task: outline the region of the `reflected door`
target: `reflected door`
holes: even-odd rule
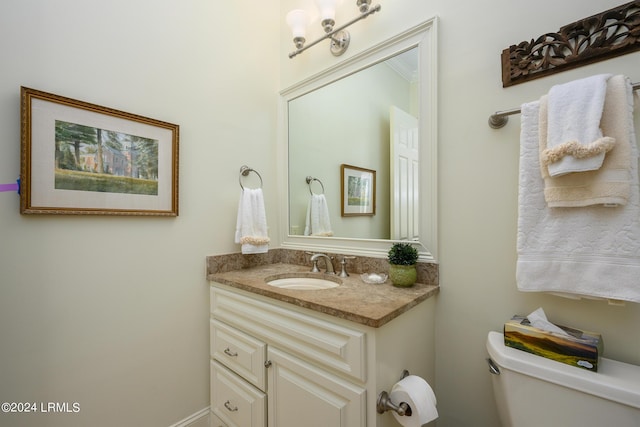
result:
[[[419,240],[419,157],[418,124],[417,119],[408,113],[392,105],[390,109],[390,158],[392,198],[391,203],[391,238],[395,240]]]

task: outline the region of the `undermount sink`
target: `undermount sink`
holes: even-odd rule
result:
[[[265,280],[268,285],[283,289],[300,290],[317,290],[328,289],[338,287],[341,283],[340,279],[328,276],[324,277],[300,275],[289,275],[287,274],[268,277]]]

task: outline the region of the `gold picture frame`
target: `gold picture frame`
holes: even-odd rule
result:
[[[179,125],[169,123],[45,92],[21,86],[21,156],[20,179],[20,214],[130,215],[141,216],[178,216],[178,163]]]
[[[371,216],[375,215],[376,207],[376,171],[346,164],[341,164],[341,216],[345,217],[354,216]]]

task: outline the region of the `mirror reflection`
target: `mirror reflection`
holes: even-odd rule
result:
[[[288,101],[289,235],[310,235],[365,239],[420,240],[419,185],[420,168],[429,167],[420,163],[418,128],[419,106],[418,48],[413,48],[294,99]]]

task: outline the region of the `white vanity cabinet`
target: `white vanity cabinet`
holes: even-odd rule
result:
[[[425,346],[433,343],[433,306],[427,300],[379,328],[373,328],[218,283],[211,282],[211,406],[213,427],[222,422],[225,427],[389,427],[398,425],[390,414],[376,414],[376,401],[379,391],[390,389],[405,369],[431,380],[433,362],[432,349]],[[416,335],[410,332],[398,333],[410,326]]]

